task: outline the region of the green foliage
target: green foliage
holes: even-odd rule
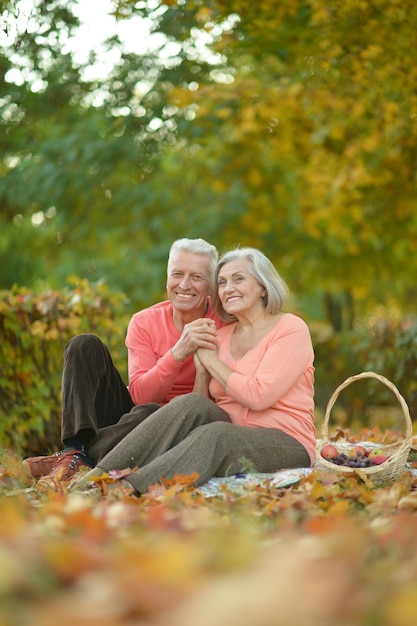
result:
[[[364,321],[354,334],[354,351],[358,358],[365,362],[365,367],[385,375],[399,386],[410,407],[411,412],[417,417],[417,316],[402,317],[398,314],[389,317],[384,315],[376,314]]]
[[[5,13],[7,18],[8,13],[10,13],[16,15],[18,11],[17,10],[17,4],[18,0],[0,0],[0,14],[2,17]],[[7,24],[5,19],[4,24],[0,25],[6,30],[7,28]]]
[[[404,317],[396,313],[383,312],[365,319],[349,332],[335,333],[329,325],[313,323],[311,327],[316,357],[316,403],[321,413],[325,410],[328,400],[337,387],[347,378],[355,374],[370,370],[387,378],[396,386],[408,405],[412,420],[417,419],[417,316]],[[354,422],[360,423],[364,427],[369,425],[369,420],[375,413],[375,407],[385,407],[387,411],[382,410],[382,419],[389,419],[389,407],[394,407],[393,422],[404,425],[398,403],[390,390],[379,382],[370,380],[350,385],[339,396],[335,405],[335,416],[340,410],[342,427]],[[381,419],[381,414],[377,412],[377,419]]]
[[[147,306],[160,297],[168,246],[178,236],[204,236],[223,250],[240,243],[261,248],[274,262],[298,298],[303,297],[305,313],[330,322],[335,330],[349,330],[360,316],[367,315],[380,303],[387,305],[387,291],[404,312],[412,311],[417,240],[415,150],[417,140],[414,43],[417,24],[417,4],[412,0],[383,0],[364,2],[335,0],[324,6],[321,0],[254,1],[232,0],[141,2],[115,0],[112,4],[117,19],[144,18],[152,26],[148,48],[139,52],[125,49],[116,33],[84,63],[77,64],[61,43],[72,36],[78,21],[72,12],[74,2],[35,0],[26,29],[0,51],[0,201],[1,209],[0,238],[1,288],[9,289],[14,283],[34,287],[43,275],[57,289],[72,272],[93,282],[104,279],[111,288],[121,288],[138,306]],[[84,72],[110,53],[116,64],[106,75],[87,80]],[[13,12],[7,15],[13,32]]]
[[[16,287],[9,291],[0,292],[0,446],[28,453],[45,452],[59,447],[60,439],[62,361],[64,348],[68,340],[77,333],[88,332],[97,334],[109,348],[116,366],[126,381],[126,355],[124,345],[124,338],[128,320],[124,310],[126,300],[122,293],[110,292],[105,284],[94,284],[72,277],[67,286],[59,291],[47,290],[36,292]]]
[[[374,299],[385,302],[387,281],[392,277],[390,291],[406,308],[413,299],[409,278],[417,229],[414,172],[415,116],[415,92],[404,76],[415,73],[414,60],[405,50],[412,42],[417,22],[416,3],[406,2],[399,11],[397,2],[388,0],[376,3],[334,2],[325,8],[321,1],[263,2],[254,4],[245,0],[213,1],[195,17],[195,26],[209,32],[220,29],[222,21],[235,11],[235,27],[215,40],[214,48],[224,55],[225,63],[211,75],[221,74],[228,79],[221,85],[215,80],[191,93],[187,85],[176,85],[171,93],[172,101],[183,110],[193,107],[198,115],[185,131],[188,140],[176,161],[193,162],[194,173],[211,192],[217,185],[226,194],[235,185],[240,187],[241,209],[225,211],[220,237],[222,242],[243,241],[266,250],[298,293],[323,296],[323,317],[327,312],[327,304],[345,299],[347,329],[356,315],[368,313]],[[192,14],[197,3],[185,2],[180,10]],[[169,2],[171,14],[178,10]]]

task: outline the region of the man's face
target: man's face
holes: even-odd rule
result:
[[[204,255],[190,253],[182,251],[178,251],[173,256],[168,266],[167,285],[167,293],[173,308],[183,312],[191,312],[195,310],[199,315],[204,312],[210,289],[210,271],[209,273],[210,262],[208,257]]]

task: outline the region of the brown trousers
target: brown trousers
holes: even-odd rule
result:
[[[189,475],[197,471],[196,485],[201,485],[214,476],[232,475],[250,470],[265,473],[271,473],[283,468],[310,467],[310,461],[307,451],[296,439],[277,429],[246,427],[232,424],[228,414],[212,401],[198,393],[192,393],[172,399],[168,404],[156,410],[137,426],[97,464],[105,472],[114,469],[139,468],[127,478],[139,493],[144,493],[150,485],[157,483],[164,477],[171,478],[177,474]]]
[[[140,423],[156,410],[160,408],[160,404],[152,403],[135,406],[126,386],[114,365],[108,349],[96,335],[87,333],[78,335],[71,339],[65,348],[62,381],[62,413],[61,438],[64,444],[70,438],[79,437],[82,433],[82,442],[86,444],[89,456],[96,462],[100,459]]]

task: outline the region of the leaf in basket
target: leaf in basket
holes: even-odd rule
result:
[[[335,430],[333,437],[332,435],[332,440],[337,441],[342,440],[347,442],[352,441],[352,436],[349,428],[343,428],[339,426],[337,426]]]

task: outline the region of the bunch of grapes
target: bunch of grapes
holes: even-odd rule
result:
[[[334,458],[325,459],[337,465],[346,466],[352,468],[365,468],[374,466],[374,463],[372,462],[372,458],[359,454],[355,456],[349,456],[344,453],[339,453]]]

